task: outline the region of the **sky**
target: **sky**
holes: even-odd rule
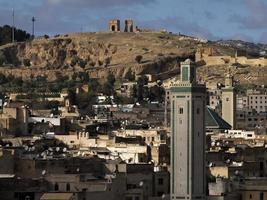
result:
[[[12,25],[12,7],[15,11],[15,26],[31,33],[32,25],[31,19],[34,15],[36,19],[35,26],[36,35],[42,35],[46,34],[50,35],[61,34],[71,32],[85,32],[106,31],[108,27],[108,21],[111,19],[120,19],[122,23],[124,20],[129,18],[134,20],[134,25],[143,28],[159,29],[164,28],[171,32],[184,34],[212,40],[227,39],[231,39],[248,41],[256,43],[263,43],[267,44],[267,0],[0,0],[0,25],[8,24]]]

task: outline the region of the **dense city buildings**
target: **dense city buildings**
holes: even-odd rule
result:
[[[155,14],[165,14],[153,8],[159,1],[85,1],[40,0],[44,3],[26,2],[30,9],[41,8],[30,18],[32,34],[19,29],[15,22],[22,23],[24,18],[17,17],[15,10],[22,13],[24,9],[20,1],[15,4],[7,3],[0,7],[1,14],[0,23],[4,20],[9,6],[13,5],[12,12],[12,26],[4,25],[0,30],[0,200],[267,200],[267,45],[235,40],[212,41],[201,36],[207,35],[217,38],[213,33],[217,31],[217,25],[222,26],[226,35],[227,29],[221,24],[216,24],[216,30],[208,31],[209,26],[214,26],[210,19],[215,18],[212,14],[220,15],[225,8],[221,5],[219,13],[209,13],[206,8],[204,23],[210,23],[203,29],[195,23],[186,23],[188,14],[190,20],[197,16],[199,21],[203,16],[189,12],[180,12],[185,15],[178,22],[178,30],[168,25],[177,23],[177,19],[169,16],[164,20],[155,19]],[[262,22],[260,13],[254,18],[251,12],[246,21],[233,14],[231,21],[236,23],[258,21]],[[247,3],[250,9],[266,11],[265,4],[259,0]],[[263,23],[254,23],[252,34],[264,41],[267,30],[261,36],[255,33],[254,29]],[[71,30],[79,25],[79,32],[58,34],[58,29]],[[190,35],[181,33],[180,29],[193,30],[197,33]],[[195,3],[190,3],[190,11],[204,11],[194,7]],[[85,32],[97,28],[101,27],[103,32]],[[235,36],[248,38],[248,31]],[[240,13],[232,4],[226,4],[235,12]],[[56,18],[53,14],[65,14],[63,19]],[[113,18],[104,24],[98,24],[108,17]],[[176,8],[185,9],[180,0]],[[178,32],[170,32],[161,26],[162,25]],[[203,7],[208,8],[219,2],[215,2]],[[80,17],[81,21],[76,21],[74,15]],[[82,12],[73,12],[79,7]],[[146,11],[144,15],[137,15],[142,11]],[[140,17],[150,15],[146,20]],[[163,11],[165,2],[161,1]],[[170,0],[175,4],[179,1]],[[66,15],[70,11],[71,15]]]

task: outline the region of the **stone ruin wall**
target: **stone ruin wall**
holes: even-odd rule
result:
[[[250,59],[244,56],[239,56],[235,57],[229,56],[214,56],[212,51],[211,48],[208,48],[204,49],[198,49],[195,55],[196,61],[197,62],[204,61],[208,66],[211,65],[217,65],[230,64],[239,63],[243,65],[262,66],[267,66],[267,59],[264,58]]]

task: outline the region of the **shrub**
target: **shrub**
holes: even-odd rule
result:
[[[143,56],[141,55],[137,55],[135,59],[136,61],[136,62],[140,64],[143,58]]]
[[[76,65],[79,60],[77,56],[76,56],[72,58],[71,61],[70,65],[73,67]]]
[[[24,59],[23,61],[23,65],[28,67],[31,66],[30,60],[28,59]]]
[[[134,81],[135,79],[135,75],[130,68],[125,75],[125,79],[127,79],[129,81]]]
[[[87,61],[82,59],[79,60],[79,65],[81,68],[85,68],[86,64],[87,66]]]
[[[0,51],[0,65],[3,65],[5,63],[5,59],[6,60],[4,55],[2,51]]]

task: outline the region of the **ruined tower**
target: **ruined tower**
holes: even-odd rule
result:
[[[133,20],[129,19],[126,19],[125,22],[125,27],[124,32],[133,32],[134,31],[133,28]]]
[[[116,19],[114,20],[110,20],[109,23],[109,31],[112,32],[120,32],[120,20]]]

